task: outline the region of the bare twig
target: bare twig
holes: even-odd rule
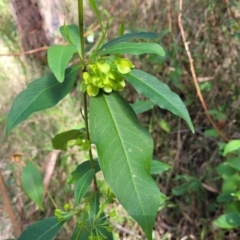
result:
[[[201,92],[198,82],[194,66],[193,62],[194,62],[190,51],[189,48],[189,42],[186,41],[185,31],[184,30],[182,22],[182,0],[179,0],[179,8],[178,23],[181,33],[185,49],[186,52],[189,60],[190,68],[193,80],[197,93],[198,96],[204,110],[207,118],[214,128],[218,133],[224,141],[228,142],[229,140],[222,131],[218,128],[216,124],[211,117],[208,112],[208,110]]]
[[[50,182],[51,179],[53,174],[56,163],[61,151],[57,150],[54,150],[51,154],[48,160],[48,163],[45,170],[45,174],[43,182],[45,188],[45,192],[48,189]]]
[[[138,235],[134,232],[124,227],[119,224],[115,223],[111,221],[110,220],[111,225],[120,231],[124,232],[134,237],[134,239],[143,239],[143,237],[139,235]]]
[[[17,217],[15,216],[13,208],[8,194],[7,188],[6,188],[4,180],[0,168],[0,188],[1,196],[2,196],[5,207],[5,209],[8,214],[11,221],[14,233],[14,235],[17,239],[21,234],[22,230],[21,228],[21,225]]]

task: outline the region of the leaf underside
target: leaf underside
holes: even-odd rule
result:
[[[150,164],[153,148],[153,142],[150,135],[139,123],[136,115],[130,106],[116,91],[108,95],[101,93],[97,97],[91,98],[90,107],[90,133],[92,142],[96,145],[101,169],[106,180],[115,195],[126,210],[140,225],[149,239],[152,239],[152,230],[155,218],[159,205],[163,200],[163,196],[160,192],[156,184],[153,180],[150,174]]]

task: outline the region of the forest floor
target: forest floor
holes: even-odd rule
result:
[[[225,240],[240,239],[240,230],[222,230],[213,225],[213,220],[222,214],[225,206],[217,201],[222,185],[222,181],[216,170],[219,164],[227,160],[222,155],[222,147],[228,139],[240,139],[240,24],[239,20],[240,8],[238,1],[215,1],[209,0],[183,1],[182,23],[191,53],[199,87],[207,109],[218,130],[210,123],[199,98],[190,68],[189,60],[179,28],[179,1],[166,0],[162,1],[155,0],[111,1],[102,1],[101,6],[103,17],[110,17],[109,39],[118,34],[118,26],[124,20],[125,30],[129,32],[138,31],[149,31],[159,34],[158,43],[162,44],[167,53],[165,59],[149,55],[131,58],[136,67],[156,76],[178,94],[186,105],[195,128],[195,135],[191,132],[183,121],[169,112],[156,107],[138,116],[141,124],[149,130],[155,141],[154,157],[170,165],[171,170],[155,178],[161,190],[167,197],[166,206],[157,216],[154,229],[155,240]],[[81,101],[78,97],[78,92],[74,90],[54,108],[33,115],[26,121],[15,128],[6,140],[5,133],[5,126],[7,114],[16,95],[25,88],[31,80],[40,77],[42,73],[48,72],[48,68],[35,61],[33,56],[0,56],[0,140],[1,152],[0,167],[14,208],[23,228],[44,216],[50,216],[55,209],[47,197],[44,201],[46,208],[42,214],[34,203],[25,196],[21,188],[20,175],[26,160],[33,160],[45,176],[52,161],[55,165],[48,188],[58,205],[73,201],[72,188],[66,183],[71,172],[81,160],[85,159],[84,154],[79,154],[75,148],[71,149],[66,153],[56,153],[51,147],[51,139],[56,133],[80,126],[84,123],[80,113]],[[9,2],[5,0],[0,8],[0,21],[4,21],[0,28],[0,54],[8,54],[20,51],[20,43],[16,25]],[[127,215],[117,202],[114,206],[120,215],[113,224],[116,239],[129,240],[144,239],[142,231]],[[0,240],[13,237],[10,223],[1,198],[0,201]],[[63,14],[67,23],[77,23],[77,17],[70,9],[76,10],[76,5],[73,1],[63,8],[61,14]],[[131,104],[141,98],[129,85],[122,93]],[[87,10],[86,14],[85,31],[89,31],[99,24]],[[71,224],[64,228],[58,239],[66,239],[71,230]],[[96,40],[99,33],[97,27],[92,36]],[[90,41],[86,43],[88,50],[92,47]],[[219,136],[220,131],[226,138]]]

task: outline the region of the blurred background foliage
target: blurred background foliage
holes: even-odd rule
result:
[[[221,190],[223,181],[216,168],[226,160],[222,154],[224,143],[207,119],[197,95],[190,71],[189,62],[182,40],[178,24],[179,2],[174,0],[135,0],[127,1],[113,0],[97,1],[104,20],[110,19],[110,26],[107,38],[110,39],[118,35],[118,27],[123,21],[126,32],[151,31],[160,35],[156,42],[163,45],[166,51],[166,58],[164,59],[151,55],[145,55],[131,58],[136,67],[144,69],[169,85],[171,89],[179,94],[186,104],[195,127],[196,134],[192,134],[185,124],[180,119],[168,112],[155,107],[139,116],[139,120],[151,133],[155,142],[154,157],[172,166],[171,170],[155,178],[160,188],[168,197],[165,208],[159,212],[153,233],[156,239],[188,239],[205,240],[240,239],[240,229],[222,230],[211,223],[224,212],[225,204],[217,200]],[[7,140],[5,136],[5,125],[6,117],[15,96],[26,87],[29,82],[49,72],[46,59],[46,50],[27,55],[12,55],[12,54],[63,42],[58,32],[58,28],[64,22],[77,24],[77,1],[69,0],[52,0],[46,1],[0,0],[0,134],[1,154],[0,167],[10,195],[14,208],[23,228],[35,221],[51,215],[54,208],[46,194],[44,202],[46,208],[42,213],[23,193],[20,183],[21,170],[27,160],[33,160],[46,178],[51,162],[55,166],[51,174],[51,180],[48,184],[48,189],[58,205],[63,206],[65,202],[71,202],[73,198],[72,187],[67,183],[70,173],[85,157],[74,148],[65,153],[56,153],[51,147],[51,138],[59,132],[75,128],[82,125],[83,121],[80,111],[81,103],[79,92],[75,89],[54,108],[35,114],[22,124],[14,129]],[[210,114],[220,130],[224,132],[230,139],[240,139],[240,22],[240,4],[238,0],[184,0],[182,20],[201,91]],[[141,230],[126,214],[116,202],[113,207],[120,213],[113,224],[116,232],[116,239],[143,239]],[[91,51],[99,36],[99,27],[86,1],[85,14],[86,50]],[[0,239],[5,239],[12,236],[11,225],[0,198]],[[141,98],[129,85],[123,93],[129,102],[133,103]],[[68,233],[72,231],[71,221],[59,235],[58,239],[67,239]]]

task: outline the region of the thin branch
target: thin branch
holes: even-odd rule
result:
[[[34,49],[27,51],[26,51],[15,53],[4,54],[0,54],[0,57],[7,56],[14,56],[29,55],[33,54],[37,52],[48,50],[48,48],[51,46],[45,46],[43,47],[42,47]],[[84,32],[84,37],[88,36],[98,29],[100,26],[99,24],[95,26],[90,30],[85,33]]]
[[[8,214],[11,221],[14,233],[14,235],[17,239],[21,234],[22,232],[21,225],[17,217],[15,216],[14,211],[12,206],[11,201],[9,197],[7,189],[2,175],[1,170],[0,171],[0,190],[4,205],[5,205],[5,209]]]
[[[218,128],[216,124],[211,117],[208,112],[208,110],[205,102],[200,89],[197,78],[193,62],[194,62],[190,51],[189,48],[189,42],[186,41],[185,31],[184,30],[182,22],[182,0],[179,0],[179,8],[178,23],[181,33],[185,49],[186,52],[189,60],[190,68],[192,77],[197,93],[198,96],[204,110],[207,118],[214,128],[218,133],[224,141],[228,142],[229,140],[222,131]]]
[[[42,47],[34,49],[27,51],[16,53],[4,54],[0,54],[0,57],[5,56],[15,56],[28,55],[38,52],[46,50],[50,47],[46,46],[44,47]]]

